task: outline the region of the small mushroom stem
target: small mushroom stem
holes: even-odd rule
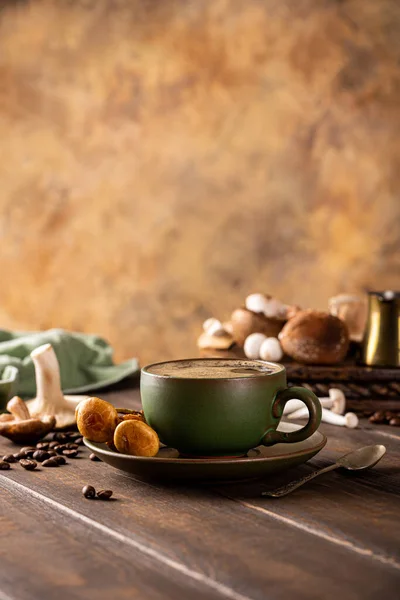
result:
[[[343,426],[350,428],[356,428],[358,424],[358,418],[355,413],[349,412],[344,415],[338,414],[332,411],[322,407],[322,413],[321,420],[324,422],[336,425]],[[300,419],[308,417],[308,409],[305,407],[292,413],[287,417],[290,419]]]
[[[301,400],[293,399],[287,402],[284,408],[283,413],[285,416],[290,414],[290,418],[299,418],[299,415],[309,416],[308,409],[304,405],[304,404]],[[324,397],[319,399],[322,407],[327,408],[331,408],[334,402],[329,398],[324,398]]]
[[[14,396],[7,404],[7,409],[15,418],[17,420],[23,421],[31,418],[31,416],[28,408],[24,401],[18,396]]]
[[[60,371],[57,358],[53,348],[50,344],[45,344],[35,349],[31,354],[34,363],[38,398],[50,398],[54,399],[58,397],[63,401],[63,395],[61,389]]]

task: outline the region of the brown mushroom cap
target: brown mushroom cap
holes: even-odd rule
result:
[[[243,346],[245,340],[251,333],[262,333],[268,337],[277,337],[285,322],[285,320],[267,317],[262,313],[256,313],[244,308],[239,308],[232,313],[231,322],[234,340],[241,346]]]
[[[159,450],[159,439],[157,433],[148,425],[142,421],[134,420],[128,420],[120,423],[117,427],[114,433],[114,443],[118,451],[125,454],[150,457],[155,456]]]
[[[116,408],[108,402],[96,397],[91,397],[81,401],[76,408],[76,419],[79,432],[87,439],[94,442],[106,442],[112,440],[114,432],[118,422],[118,414]]]
[[[55,427],[56,421],[54,416],[47,415],[40,418],[31,418],[23,420],[19,420],[15,419],[11,421],[5,421],[0,423],[0,434],[16,443],[20,444],[35,443],[46,435]]]
[[[348,330],[344,322],[340,319],[325,312],[309,309],[300,312],[286,323],[279,335],[279,339],[285,353],[297,361],[308,364],[332,364],[340,362],[345,358],[349,344]]]

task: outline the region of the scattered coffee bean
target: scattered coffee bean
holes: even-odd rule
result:
[[[49,449],[53,449],[58,446],[59,446],[59,442],[57,441],[53,441],[49,443]]]
[[[110,499],[113,494],[113,491],[111,490],[101,490],[97,492],[97,497],[102,500],[106,500]]]
[[[68,441],[68,437],[67,433],[63,432],[56,432],[53,436],[53,440],[62,443],[64,443]]]
[[[383,411],[376,411],[369,419],[370,422],[373,423],[380,424],[385,423],[386,420],[385,415]]]
[[[13,463],[17,462],[17,460],[14,456],[13,454],[11,454],[3,456],[2,461],[4,461],[8,463]]]
[[[74,458],[77,457],[78,453],[78,450],[74,449],[64,449],[62,452],[63,455],[70,458]]]
[[[85,498],[91,499],[95,497],[96,493],[96,491],[94,487],[90,485],[87,485],[83,487],[82,492]]]
[[[33,454],[37,449],[37,448],[32,446],[29,446],[21,448],[20,453],[22,452],[26,454],[26,456],[31,458]]]
[[[66,449],[66,445],[64,444],[59,444],[58,446],[54,447],[54,449],[58,454],[62,454],[64,449]]]
[[[59,465],[65,465],[66,463],[66,461],[64,457],[60,455],[56,455],[54,458],[54,460],[56,460]]]
[[[0,470],[8,470],[12,467],[10,467],[10,463],[6,461],[0,461]]]
[[[76,439],[81,437],[81,434],[78,432],[71,432],[69,435],[69,439],[72,440],[76,440]]]
[[[58,456],[57,452],[51,449],[49,450],[47,450],[47,455],[48,453],[49,457],[56,457]]]
[[[400,426],[396,424],[400,421],[400,412],[389,410],[387,411],[375,411],[369,419],[370,423],[381,424],[388,424],[394,426]]]
[[[47,459],[42,462],[42,466],[45,467],[58,467],[59,465],[59,463],[56,458],[52,457]]]
[[[93,453],[91,453],[89,457],[91,461],[100,461],[102,460]]]
[[[36,469],[37,465],[36,461],[35,461],[31,459],[26,459],[24,458],[20,460],[20,464],[24,469],[32,471],[32,470]]]
[[[36,444],[36,448],[40,450],[47,450],[49,447],[49,442],[39,442]]]
[[[66,448],[69,449],[77,449],[79,448],[78,444],[74,443],[68,443],[67,445],[66,443]]]
[[[47,451],[43,450],[37,450],[33,455],[33,459],[39,462],[42,462],[49,459],[50,457],[49,453]]]
[[[79,445],[83,445],[83,437],[77,437],[79,438],[75,438],[75,442],[79,447]]]
[[[20,452],[13,454],[14,458],[18,461],[20,461],[20,460],[28,457],[28,454],[26,452],[20,451]]]

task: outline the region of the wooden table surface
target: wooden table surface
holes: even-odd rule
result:
[[[266,480],[248,484],[193,487],[142,482],[115,470],[103,463],[90,461],[85,447],[79,459],[71,459],[65,467],[27,472],[17,464],[11,470],[0,472],[0,600],[126,599],[217,600],[315,599],[356,600],[378,599],[391,600],[398,597],[400,586],[400,436],[397,429],[387,426],[374,426],[365,421],[358,430],[322,425],[321,429],[328,437],[328,445],[311,462]],[[386,444],[388,454],[374,469],[359,475],[329,473],[309,483],[288,497],[277,499],[261,498],[260,493],[326,465],[344,453],[361,446],[374,443]],[[128,389],[99,394],[117,405],[135,408],[141,406],[137,383]],[[107,502],[86,500],[80,492],[85,483],[114,490],[115,500]],[[17,450],[9,441],[0,441],[0,455]]]

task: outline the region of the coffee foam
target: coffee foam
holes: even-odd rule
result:
[[[198,379],[245,378],[271,374],[278,371],[280,367],[258,361],[242,359],[235,360],[213,359],[209,359],[195,360],[190,360],[172,361],[164,363],[159,363],[146,368],[147,372],[166,377]]]

